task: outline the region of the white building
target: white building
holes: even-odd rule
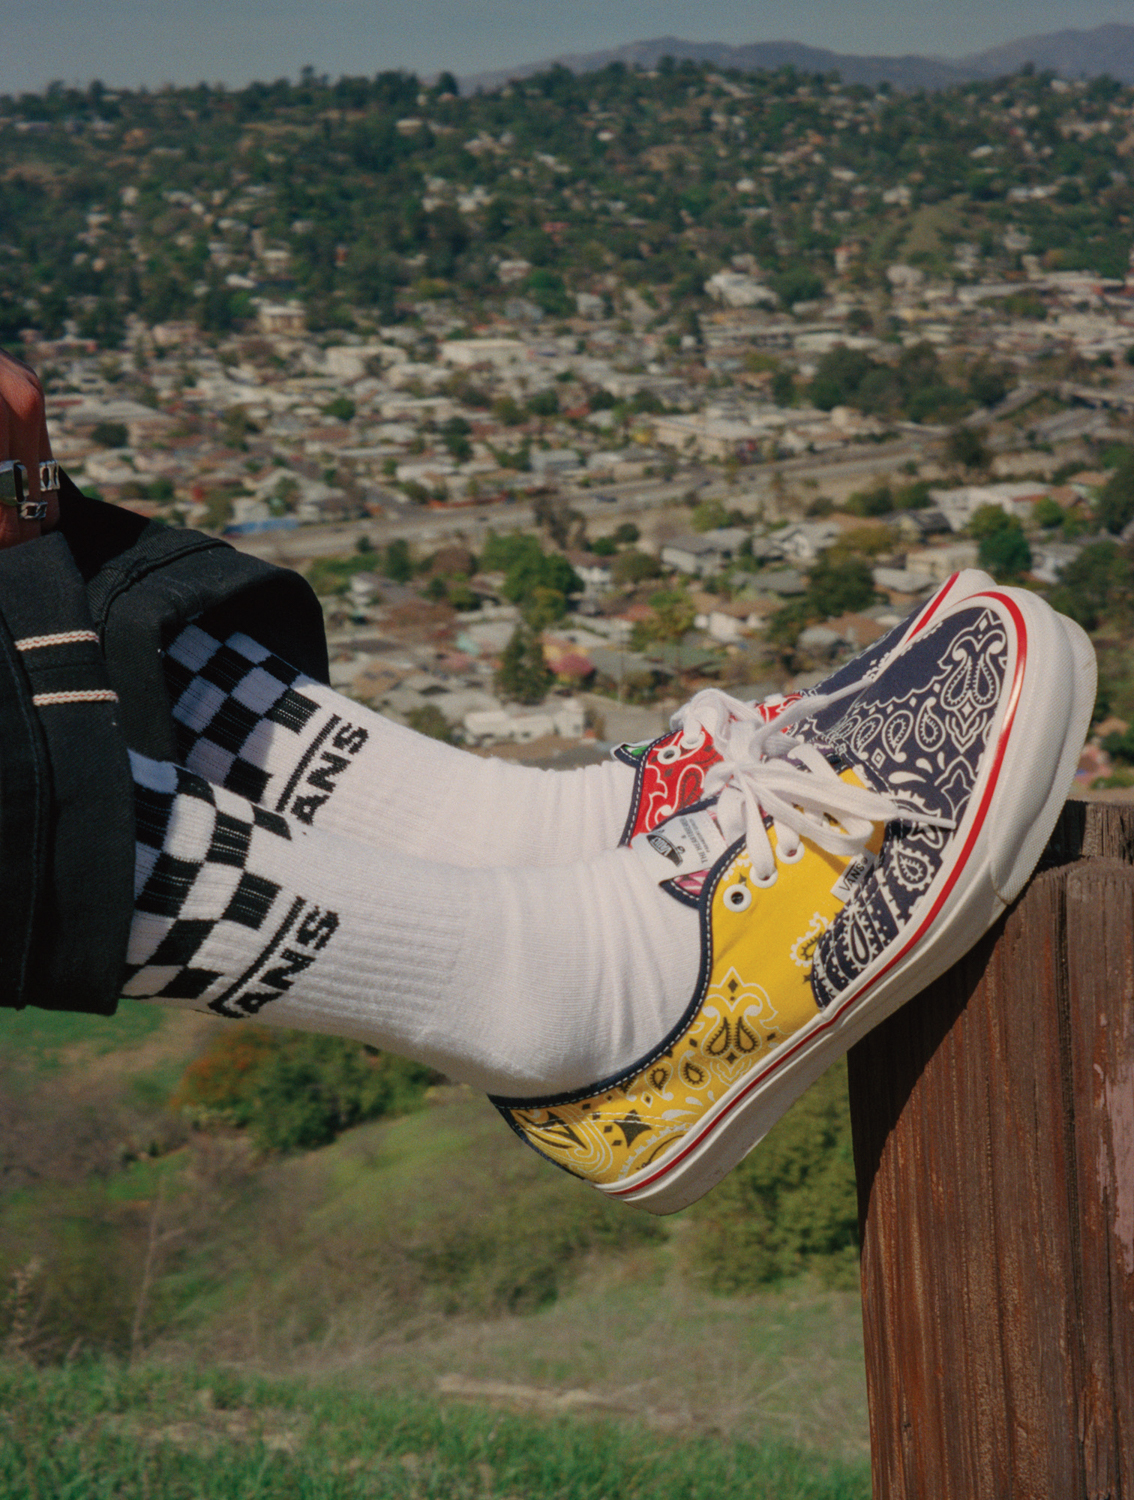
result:
[[[764,306],[775,308],[778,304],[778,298],[772,290],[749,274],[729,271],[720,271],[708,279],[704,285],[705,292],[716,301],[733,308]]]

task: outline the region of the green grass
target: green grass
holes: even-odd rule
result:
[[[419,1113],[359,1125],[319,1151],[262,1159],[240,1134],[193,1130],[165,1107],[163,1093],[204,1043],[200,1017],[127,1004],[120,1019],[104,1023],[30,1014],[10,1019],[0,1063],[17,1087],[0,1096],[10,1186],[0,1198],[0,1347],[47,1364],[106,1356],[287,1373],[304,1381],[314,1403],[332,1379],[342,1400],[406,1398],[415,1413],[435,1411],[439,1391],[507,1386],[524,1412],[560,1414],[565,1393],[579,1392],[625,1434],[604,1440],[637,1485],[691,1493],[692,1478],[658,1476],[643,1456],[641,1430],[719,1438],[735,1468],[746,1437],[770,1438],[858,1466],[868,1451],[859,1295],[799,1275],[793,1253],[779,1262],[774,1286],[753,1274],[747,1245],[719,1235],[721,1213],[750,1220],[768,1185],[745,1169],[741,1198],[658,1221],[609,1203],[521,1147],[485,1100],[466,1089],[439,1088]],[[222,1467],[236,1489],[206,1488],[198,1447],[230,1441],[202,1419],[184,1374],[174,1417],[133,1407],[81,1428],[58,1414],[56,1447],[26,1450],[40,1495],[461,1494],[451,1468],[414,1469],[410,1491],[397,1453],[377,1469],[334,1469],[364,1459],[259,1450],[246,1432]],[[816,1134],[822,1091],[813,1094],[768,1163]],[[241,1398],[240,1424],[283,1437],[263,1413],[285,1400],[279,1395]],[[74,1463],[106,1453],[104,1469],[49,1472],[49,1461],[62,1465],[76,1432]],[[123,1432],[147,1435],[133,1444],[132,1477],[125,1478]],[[41,1375],[45,1390],[66,1391],[67,1369]],[[782,1494],[858,1494],[858,1490],[792,1488],[785,1479]],[[760,1457],[768,1473],[789,1472],[780,1450]],[[799,1172],[802,1219],[812,1223],[810,1190]],[[544,1493],[524,1478],[510,1492],[521,1500]],[[358,1472],[372,1488],[335,1490]],[[601,1472],[610,1500],[627,1487]],[[444,1407],[446,1422],[465,1422],[465,1408]],[[0,1468],[0,1496],[36,1492],[6,1485]],[[704,1483],[724,1484],[714,1458]],[[829,1476],[812,1458],[798,1472]],[[560,1431],[532,1415],[531,1431]],[[823,1161],[840,1155],[823,1135]],[[0,1451],[16,1430],[0,1425]]]
[[[146,1367],[130,1369],[106,1362],[41,1371],[21,1364],[0,1365],[0,1491],[7,1500],[98,1500],[137,1495],[159,1500],[349,1500],[362,1496],[418,1500],[522,1496],[524,1500],[656,1500],[869,1500],[868,1466],[830,1461],[767,1436],[759,1442],[668,1435],[578,1418],[540,1418],[404,1395],[370,1395],[332,1383],[318,1385]]]
[[[0,1060],[41,1072],[57,1070],[64,1065],[65,1054],[78,1047],[100,1056],[139,1045],[162,1029],[168,1013],[159,1006],[138,1001],[122,1000],[114,1017],[102,1017],[66,1012],[54,1012],[30,1008],[22,1011],[0,1010]]]

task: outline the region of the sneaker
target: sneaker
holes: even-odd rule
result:
[[[515,1131],[544,1156],[608,1194],[661,1214],[681,1209],[708,1191],[746,1154],[832,1061],[961,957],[1018,896],[1053,829],[1073,775],[1094,702],[1095,674],[1089,640],[1032,594],[994,587],[948,604],[887,659],[873,680],[800,699],[767,723],[747,722],[730,733],[726,756],[708,770],[704,790],[711,801],[632,841],[634,852],[661,863],[660,882],[677,900],[691,897],[679,884],[697,876],[702,952],[700,979],[679,1024],[631,1068],[594,1086],[556,1097],[493,1100]],[[693,848],[710,850],[706,869],[675,874],[657,835],[683,860]]]
[[[953,602],[996,586],[988,574],[972,569],[953,574],[926,603],[806,694],[772,695],[757,703],[746,703],[712,688],[698,694],[673,717],[671,730],[651,743],[617,746],[613,755],[636,770],[635,785],[621,843],[628,846],[635,837],[652,830],[667,819],[702,800],[706,773],[722,759],[723,743],[733,724],[766,722],[805,695],[812,699],[840,691],[849,685],[869,682],[898,650],[928,626]]]

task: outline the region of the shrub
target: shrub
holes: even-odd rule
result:
[[[383,574],[394,582],[407,583],[413,576],[414,569],[408,543],[404,538],[393,538],[386,548],[382,568]]]
[[[243,1025],[224,1031],[185,1072],[172,1101],[174,1105],[234,1126],[247,1127],[260,1148],[283,1150],[303,1149],[326,1144],[344,1129],[359,1122],[414,1107],[435,1076],[428,1068],[343,1038],[279,1032]]]
[[[128,432],[126,427],[122,422],[104,421],[95,425],[91,432],[91,440],[105,448],[118,448],[126,446],[128,441]]]
[[[406,715],[406,722],[409,727],[421,734],[447,744],[454,743],[452,728],[439,707],[432,702],[410,710]]]
[[[526,404],[527,412],[532,416],[539,418],[551,418],[559,414],[560,406],[558,393],[552,387],[531,396]]]
[[[863,518],[888,514],[895,509],[894,496],[889,486],[882,485],[873,490],[866,492],[860,491],[852,493],[846,501],[844,509]]]
[[[616,558],[612,566],[612,575],[615,582],[622,585],[635,584],[660,576],[662,572],[660,561],[655,557],[635,547],[630,547]]]
[[[829,1285],[848,1286],[856,1283],[858,1239],[857,1201],[844,1063],[827,1072],[723,1183],[695,1209],[695,1261],[716,1291],[741,1292],[811,1269]]]

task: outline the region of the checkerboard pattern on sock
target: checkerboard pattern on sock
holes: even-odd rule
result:
[[[135,910],[124,994],[230,1017],[355,1037],[422,1061],[488,1092],[511,1095],[582,1086],[631,1063],[674,1024],[692,992],[699,956],[696,916],[659,891],[637,856],[622,848],[571,866],[509,869],[456,867],[364,845],[256,804],[185,769],[133,755],[137,834]]]
[[[168,650],[165,667],[182,763],[214,784],[300,822],[382,847],[466,867],[571,863],[617,846],[629,806],[635,773],[618,761],[569,772],[551,772],[478,757],[418,734],[309,679],[243,633],[222,643],[194,624],[180,634]]]

